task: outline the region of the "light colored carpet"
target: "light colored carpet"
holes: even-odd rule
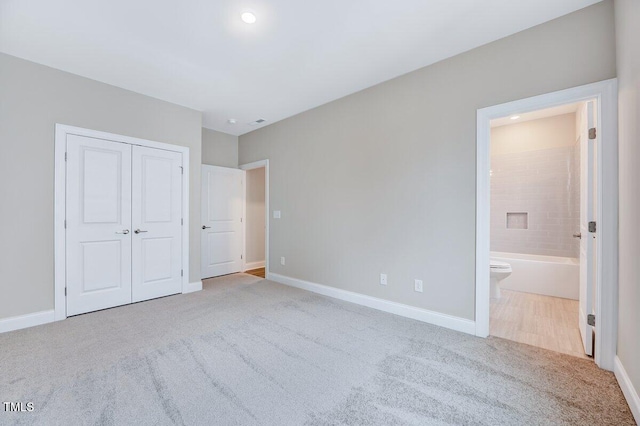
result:
[[[370,425],[417,424],[490,425],[635,424],[613,375],[597,368],[592,362],[497,338],[481,339],[241,274],[208,281],[203,292],[174,296],[71,318],[65,321],[0,335],[0,401],[34,402],[35,410],[30,413],[5,413],[0,405],[0,424],[91,425],[184,425]]]

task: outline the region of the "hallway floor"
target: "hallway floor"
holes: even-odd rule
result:
[[[578,327],[578,301],[574,300],[508,290],[503,289],[501,299],[491,299],[490,322],[490,335],[499,337],[582,358],[592,359],[585,355]]]
[[[265,278],[265,268],[263,267],[264,268],[259,268],[251,270],[245,271],[245,273],[251,275],[263,278]]]

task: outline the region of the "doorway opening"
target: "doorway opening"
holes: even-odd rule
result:
[[[266,277],[266,223],[267,219],[266,200],[266,166],[246,170],[245,201],[245,257],[244,272],[248,274],[264,278]]]
[[[476,246],[476,335],[483,337],[493,334],[580,356],[593,355],[597,366],[613,371],[616,343],[617,309],[617,85],[614,79],[478,110]],[[548,136],[532,136],[522,130],[533,127],[536,121],[556,125],[555,130],[546,130]],[[569,135],[561,142],[560,133]],[[566,347],[553,346],[565,342]]]
[[[243,165],[239,169],[207,165],[202,164],[201,197],[201,278],[206,279],[242,272],[247,272],[263,278],[268,277],[269,267],[269,224],[268,220],[269,204],[269,160],[264,160]]]
[[[597,136],[594,130],[597,100],[593,99],[491,120],[490,161],[490,335],[507,339],[583,358],[593,356],[594,331],[586,317],[597,315],[593,305],[595,266],[598,262],[595,247],[595,229],[591,232],[587,223],[597,221],[594,194],[598,193],[595,185]]]
[[[248,219],[245,228],[245,253],[251,245],[251,257],[248,256],[243,269],[244,272],[252,271],[252,273],[263,278],[269,278],[269,243],[270,230],[269,218],[270,207],[269,199],[270,187],[269,183],[270,179],[269,159],[248,163],[240,165],[240,169],[245,171],[247,175],[247,200],[251,199],[255,200],[255,204],[251,207],[248,202],[246,204],[246,215]],[[261,211],[264,219],[260,220],[259,216]],[[262,241],[263,249],[261,251],[259,246]],[[253,180],[249,185],[249,179]]]

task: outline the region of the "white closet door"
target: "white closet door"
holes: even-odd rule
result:
[[[67,135],[67,144],[66,222],[67,296],[67,315],[70,316],[124,304],[131,303],[131,145],[74,135]]]
[[[238,272],[242,270],[243,232],[242,220],[244,197],[244,189],[243,182],[245,174],[243,170],[212,166],[202,165],[201,194],[201,210],[202,224],[201,247],[201,278],[208,278]]]
[[[136,302],[182,292],[182,260],[181,256],[182,246],[181,236],[182,202],[182,154],[170,151],[133,146],[132,204],[132,301]]]

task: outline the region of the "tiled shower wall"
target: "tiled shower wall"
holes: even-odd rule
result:
[[[571,236],[579,231],[580,201],[580,156],[579,143],[574,145],[529,151],[491,155],[491,251],[579,258],[579,240]],[[526,213],[526,229],[507,228],[507,215],[509,213]],[[514,227],[519,227],[524,221],[521,215],[513,215],[512,222]]]

